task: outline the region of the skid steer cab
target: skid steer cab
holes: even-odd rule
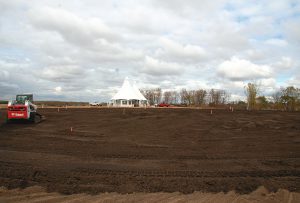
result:
[[[36,123],[41,122],[39,121],[45,120],[43,116],[37,113],[37,106],[33,104],[33,94],[18,94],[20,95],[16,95],[16,99],[17,100],[9,101],[7,109],[7,122],[16,121],[30,121]]]

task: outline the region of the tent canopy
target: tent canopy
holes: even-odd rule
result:
[[[147,100],[141,93],[137,87],[135,83],[132,86],[130,83],[127,77],[126,77],[121,88],[120,89],[117,93],[111,100],[141,100],[139,101],[145,100],[145,101]]]

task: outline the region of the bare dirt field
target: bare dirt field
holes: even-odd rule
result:
[[[240,111],[230,112],[226,110],[214,110],[212,116],[209,110],[185,109],[111,109],[101,108],[77,109],[50,109],[40,109],[40,113],[46,116],[47,120],[39,124],[21,123],[5,124],[5,109],[0,109],[0,186],[10,189],[17,188],[24,188],[35,185],[43,186],[49,192],[59,192],[65,194],[83,193],[96,194],[103,192],[129,193],[136,192],[173,192],[192,193],[196,191],[217,193],[222,192],[235,191],[240,194],[251,193],[260,186],[264,186],[268,190],[275,193],[279,188],[294,192],[300,192],[300,112],[265,111],[255,112]]]

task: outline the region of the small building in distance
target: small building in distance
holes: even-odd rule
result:
[[[147,106],[148,103],[146,98],[142,95],[140,91],[137,87],[135,83],[131,84],[128,78],[126,77],[121,88],[119,90],[112,98],[110,102],[110,106],[117,107],[143,107]]]

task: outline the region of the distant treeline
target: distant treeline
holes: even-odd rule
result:
[[[215,106],[227,104],[229,100],[230,96],[230,95],[227,91],[223,90],[214,89],[206,90],[205,89],[191,90],[182,89],[179,91],[164,91],[163,93],[161,88],[157,88],[153,89],[142,89],[141,92],[144,95],[148,101],[150,105],[153,105],[158,104],[163,102],[164,103],[176,105],[181,104],[181,105],[192,106],[199,106],[206,105]]]
[[[145,96],[151,106],[152,105],[163,103],[172,104],[172,105],[203,107],[222,107],[231,106],[238,109],[259,110],[265,109],[274,110],[287,110],[289,111],[300,110],[300,89],[292,86],[286,87],[287,88],[282,87],[272,95],[267,97],[261,94],[260,86],[254,83],[249,83],[245,87],[245,94],[247,99],[245,103],[245,101],[231,101],[229,92],[225,90],[216,89],[212,89],[208,90],[204,89],[190,90],[182,89],[179,91],[165,91],[163,92],[161,88],[145,89],[141,89],[141,93]]]
[[[0,104],[8,104],[8,101],[0,100]]]
[[[62,107],[67,105],[68,106],[89,106],[89,103],[87,102],[74,102],[58,101],[34,101],[34,104],[42,106],[42,105],[47,106],[51,106],[60,107],[60,106]]]
[[[260,87],[257,85],[249,82],[245,89],[246,90],[247,100],[247,109],[251,110],[252,109],[273,109],[291,111],[296,111],[300,110],[300,89],[292,86],[285,87],[281,87],[280,90],[276,91],[275,93],[271,95],[271,100],[268,100],[264,95],[260,95]]]

